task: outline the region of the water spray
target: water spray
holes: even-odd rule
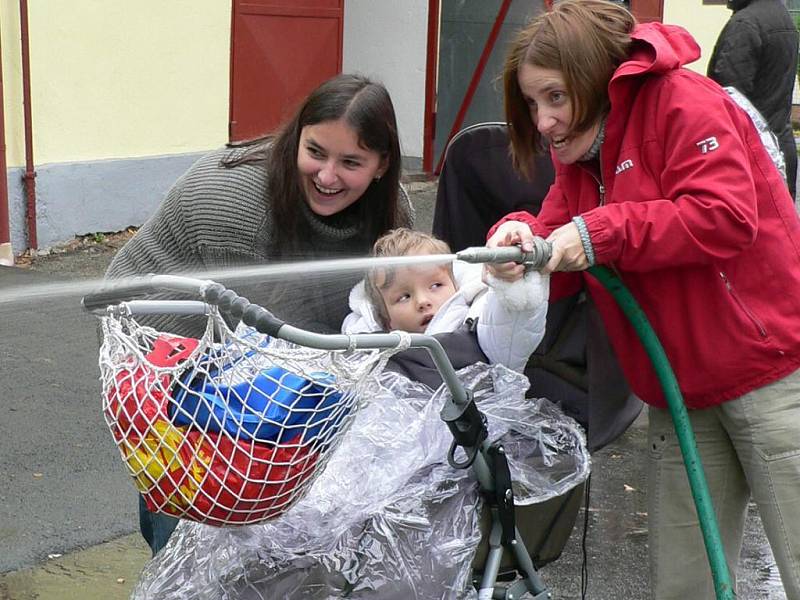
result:
[[[459,260],[470,263],[492,263],[515,262],[540,270],[549,260],[551,255],[551,245],[541,238],[533,238],[533,251],[525,252],[518,246],[490,247],[472,247],[453,254],[390,256],[292,262],[203,271],[172,273],[174,275],[221,281],[232,279],[252,279],[266,282],[278,278],[302,274],[322,274],[355,272],[378,268],[394,268],[444,264]],[[124,289],[131,295],[142,295],[149,285],[146,281],[149,275],[109,280],[98,279],[79,281],[28,285],[4,289],[0,297],[0,304],[45,300],[50,297],[68,297],[113,290],[115,293]]]

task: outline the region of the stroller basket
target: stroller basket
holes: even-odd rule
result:
[[[260,335],[247,327],[233,333],[214,310],[209,311],[207,333],[199,340],[155,332],[119,310],[103,318],[103,342],[100,359],[104,416],[129,473],[150,510],[212,525],[256,523],[281,515],[303,495],[356,414],[362,389],[382,358],[379,352],[359,352],[357,357],[299,347]],[[213,342],[215,329],[221,337]]]

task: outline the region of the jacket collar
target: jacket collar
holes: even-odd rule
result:
[[[697,43],[687,31],[681,27],[674,25],[667,25],[655,22],[637,25],[631,35],[633,43],[629,59],[621,64],[617,69],[612,78],[609,86],[610,94],[616,83],[627,77],[648,74],[658,74],[677,69],[700,58],[700,49]]]
[[[700,58],[700,49],[697,43],[687,31],[681,27],[654,22],[637,25],[631,35],[633,42],[629,58],[618,67],[612,77],[608,89],[611,108],[606,125],[606,138],[601,153],[601,159],[607,157],[601,164],[602,177],[608,194],[612,192],[614,176],[614,165],[611,161],[617,156],[633,99],[646,76],[664,74],[678,69]]]
[[[752,0],[727,0],[727,8],[731,9],[734,13],[744,8],[750,4]]]

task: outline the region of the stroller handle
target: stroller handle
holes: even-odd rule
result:
[[[143,276],[131,278],[121,281],[106,281],[98,290],[85,295],[80,302],[87,312],[99,313],[111,306],[163,290],[168,290],[188,293],[202,298],[204,289],[214,282],[213,281],[196,279],[188,277],[149,274]]]
[[[86,295],[81,301],[84,309],[94,314],[118,305],[129,314],[151,314],[158,313],[205,314],[205,305],[212,305],[264,334],[300,345],[322,350],[377,349],[395,348],[404,345],[427,349],[449,390],[456,405],[463,406],[469,404],[469,397],[457,377],[455,371],[439,341],[434,337],[422,334],[380,333],[350,334],[323,334],[309,331],[285,323],[266,309],[253,303],[217,282],[181,276],[151,274],[122,282],[109,282],[97,291]],[[191,303],[166,300],[134,300],[163,290],[187,293],[199,298],[194,311],[189,307]]]

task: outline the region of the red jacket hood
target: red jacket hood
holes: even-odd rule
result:
[[[631,35],[634,44],[630,54],[630,58],[617,70],[612,79],[612,83],[622,77],[634,75],[662,73],[679,68],[696,60],[700,57],[700,47],[691,35],[682,27],[653,22],[637,25]]]

